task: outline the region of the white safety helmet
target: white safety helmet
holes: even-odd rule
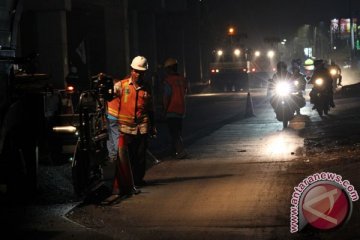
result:
[[[139,56],[135,57],[132,61],[131,65],[130,65],[133,69],[141,71],[144,71],[148,69],[148,63],[146,58],[142,56]]]

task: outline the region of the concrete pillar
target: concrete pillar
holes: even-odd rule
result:
[[[38,23],[39,31],[38,33],[40,61],[42,71],[51,74],[52,82],[55,88],[64,88],[65,78],[68,72],[67,36],[66,25],[66,11],[53,11],[49,12],[38,12]]]
[[[65,78],[68,72],[68,62],[67,39],[66,12],[70,10],[71,6],[70,0],[51,0],[47,1],[39,0],[33,0],[31,1],[27,1],[26,9],[31,10],[36,12],[37,26],[37,31],[38,47],[40,64],[39,71],[50,74],[52,83],[55,88],[64,88]]]
[[[129,40],[128,42],[129,34],[129,29],[127,17],[127,13],[128,9],[127,4],[128,0],[116,0],[118,1],[113,1],[113,3],[106,6],[104,10],[105,11],[104,18],[105,36],[106,68],[106,72],[111,75],[115,77],[124,77],[128,74],[129,66]]]

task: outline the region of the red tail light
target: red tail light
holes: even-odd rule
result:
[[[71,85],[68,85],[66,88],[66,92],[71,93],[73,93],[75,91],[75,87]]]

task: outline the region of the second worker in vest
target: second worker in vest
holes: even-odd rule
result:
[[[141,56],[136,56],[131,63],[131,70],[130,77],[122,80],[115,85],[115,91],[119,97],[120,101],[119,114],[119,128],[120,132],[118,148],[119,157],[113,187],[113,193],[120,192],[120,195],[138,193],[138,191],[134,186],[144,186],[146,183],[143,179],[145,175],[146,165],[146,153],[148,136],[156,134],[156,129],[154,123],[154,116],[152,98],[149,90],[144,81],[144,74],[148,68],[148,64],[146,58]],[[128,171],[130,164],[132,171]]]
[[[169,131],[172,141],[172,146],[175,151],[176,158],[180,159],[187,158],[188,155],[184,148],[182,137],[183,119],[185,115],[185,97],[187,90],[187,82],[185,78],[178,73],[178,64],[177,60],[173,58],[170,58],[165,61],[164,66],[165,71],[164,84],[164,97],[163,95],[164,112],[166,119]]]

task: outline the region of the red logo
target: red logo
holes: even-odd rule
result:
[[[341,225],[347,218],[349,216],[350,206],[348,197],[345,192],[341,189],[332,184],[322,183],[311,188],[306,194],[303,199],[302,206],[303,214],[307,222],[314,227],[318,229],[326,230],[334,228]]]

